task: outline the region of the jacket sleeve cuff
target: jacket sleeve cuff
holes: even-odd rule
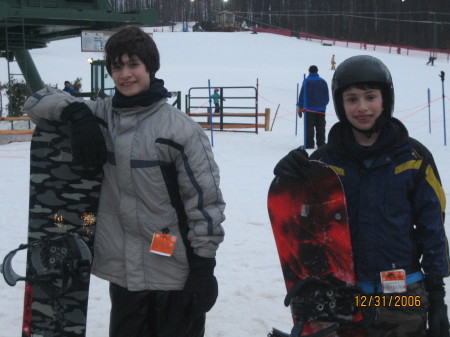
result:
[[[216,252],[217,251],[208,249],[202,248],[198,248],[194,250],[194,255],[201,256],[199,257],[206,258],[215,258],[216,254]]]

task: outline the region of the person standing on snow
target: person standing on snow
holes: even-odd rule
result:
[[[208,137],[194,120],[167,103],[168,92],[162,80],[154,77],[160,66],[159,51],[150,36],[137,27],[127,26],[109,38],[105,46],[106,68],[114,81],[116,90],[114,96],[103,100],[89,101],[74,97],[62,91],[47,87],[32,95],[25,103],[25,110],[36,123],[41,118],[63,121],[71,125],[73,159],[87,167],[102,166],[104,171],[97,222],[92,273],[110,282],[111,312],[109,337],[203,337],[205,330],[205,314],[214,306],[218,293],[218,285],[214,273],[216,249],[223,240],[224,203],[219,185],[219,169],[214,160]]]
[[[223,98],[221,98],[221,96],[219,93],[219,89],[215,87],[214,92],[211,96],[212,100],[213,98],[213,102],[215,106],[214,114],[215,113],[220,113],[221,110],[220,105],[220,100],[225,101],[225,99]]]
[[[325,125],[326,127],[325,112],[329,99],[328,86],[325,80],[318,75],[318,67],[312,64],[309,68],[309,75],[303,82],[298,101],[298,114],[301,119],[304,112],[305,116],[305,122],[306,142],[305,146],[308,150],[314,148],[314,130],[316,135],[316,142],[318,147],[319,147],[325,144]]]
[[[385,299],[386,305],[379,306],[377,318],[367,330],[367,336],[372,337],[386,336],[449,337],[449,326],[443,278],[450,274],[448,244],[444,228],[445,196],[433,157],[427,148],[411,137],[403,124],[392,116],[394,107],[394,90],[391,75],[387,67],[378,59],[367,55],[351,57],[338,66],[333,76],[332,89],[335,110],[339,119],[329,132],[327,144],[314,152],[309,159],[323,161],[332,167],[339,176],[345,190],[357,282],[367,295]],[[275,175],[305,180],[303,169],[309,165],[308,155],[302,148],[292,151],[277,164],[274,170]],[[392,270],[399,276],[396,289],[391,289],[388,282],[383,281]],[[416,298],[419,302],[397,306],[392,304],[396,298]]]
[[[331,70],[335,70],[336,64],[335,60],[335,56],[333,53],[331,60]]]

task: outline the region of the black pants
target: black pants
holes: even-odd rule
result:
[[[109,337],[203,337],[205,330],[205,314],[193,321],[188,321],[184,315],[181,303],[182,297],[182,291],[128,291],[127,289],[114,284],[110,282],[110,296],[112,305],[110,319],[110,326]]]
[[[377,307],[377,315],[375,321],[366,329],[366,336],[371,337],[392,337],[403,336],[426,337],[427,313],[429,304],[428,297],[422,280],[420,281],[407,286],[407,293],[386,295],[382,294],[374,294],[384,297],[383,303],[388,304]],[[410,305],[402,306],[394,306],[410,301]],[[415,299],[412,306],[410,299]],[[389,300],[390,296],[395,300]],[[406,298],[408,301],[402,301]]]
[[[315,147],[314,136],[316,137],[317,148],[325,144],[325,127],[326,123],[325,118],[325,112],[314,112],[308,111],[305,113],[306,131],[306,142],[305,146],[308,150]]]

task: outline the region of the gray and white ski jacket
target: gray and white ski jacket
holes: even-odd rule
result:
[[[188,250],[202,257],[214,258],[219,244],[223,241],[224,231],[221,225],[225,218],[224,213],[225,206],[219,186],[219,169],[214,160],[208,137],[195,121],[162,99],[150,106],[124,109],[112,108],[112,99],[85,101],[53,88],[45,88],[32,95],[25,104],[24,111],[37,123],[40,118],[59,120],[62,109],[74,101],[84,101],[96,116],[101,118],[108,151],[108,160],[105,165],[97,223],[92,274],[126,288],[131,291],[150,290],[182,290],[189,271]],[[171,257],[154,254],[149,251],[153,233],[166,233],[177,237],[174,253]]]

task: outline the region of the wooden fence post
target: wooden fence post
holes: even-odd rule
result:
[[[265,111],[265,131],[269,131],[270,119],[270,108],[266,108]]]

